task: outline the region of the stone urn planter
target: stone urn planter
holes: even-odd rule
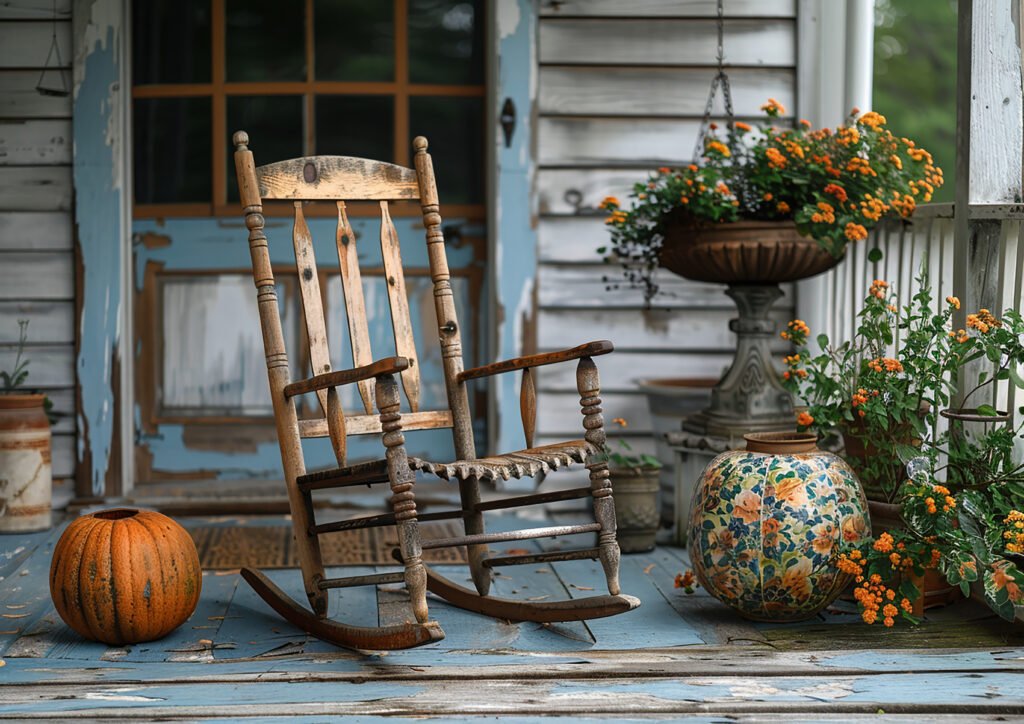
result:
[[[660,520],[659,468],[653,467],[624,468],[614,467],[610,469],[616,520],[616,532],[620,551],[624,553],[646,552],[653,549]]]
[[[696,224],[678,210],[666,218],[666,229],[660,259],[661,266],[687,279],[728,284],[726,293],[737,305],[739,317],[730,321],[730,329],[737,334],[737,348],[733,363],[712,391],[710,405],[699,413],[688,418],[684,426],[687,431],[736,439],[748,432],[794,429],[793,403],[790,395],[781,385],[773,365],[770,344],[779,330],[768,315],[772,305],[783,293],[778,284],[808,278],[831,269],[842,259],[821,248],[817,241],[799,235],[794,223],[789,221],[746,221],[724,224]]]
[[[746,435],[747,450],[730,450],[716,457],[705,469],[694,492],[688,540],[690,560],[699,581],[709,593],[745,617],[763,621],[796,621],[810,618],[832,602],[851,579],[835,567],[841,544],[867,536],[870,525],[866,499],[852,470],[838,455],[817,450],[815,434],[771,432]]]
[[[45,409],[45,394],[0,394],[0,533],[20,533],[45,530],[51,528],[51,506],[52,484],[50,424]]]

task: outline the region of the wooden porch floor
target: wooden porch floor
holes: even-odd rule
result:
[[[420,649],[376,655],[346,652],[309,637],[280,620],[233,571],[206,571],[200,606],[189,621],[163,640],[118,649],[83,641],[63,626],[49,601],[47,574],[56,531],[0,538],[0,718],[166,718],[192,720],[278,719],[287,716],[315,722],[346,715],[365,722],[393,716],[468,721],[498,717],[513,722],[559,715],[616,721],[689,715],[707,721],[776,719],[781,712],[793,720],[876,717],[880,711],[909,720],[999,720],[1024,714],[1024,631],[990,616],[987,609],[969,601],[930,613],[922,627],[886,629],[858,624],[851,605],[842,603],[812,622],[782,626],[744,622],[700,590],[691,596],[673,588],[673,576],[689,567],[684,550],[668,547],[623,557],[622,590],[643,599],[642,608],[616,618],[551,626],[493,620],[456,609],[432,597],[430,609],[447,634],[445,641]],[[500,572],[494,585],[496,595],[537,599],[582,596],[604,589],[599,566],[589,560],[522,567]],[[344,610],[348,622],[366,625],[405,619],[407,608],[399,590],[347,589],[334,598],[332,616]],[[225,517],[180,519],[187,525],[286,525],[283,517]],[[296,599],[302,599],[297,570],[276,570],[269,575]],[[463,568],[445,567],[443,571],[457,580],[468,578]],[[497,517],[494,528],[512,523]]]

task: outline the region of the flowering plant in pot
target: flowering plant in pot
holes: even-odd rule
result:
[[[818,262],[826,267],[840,259],[848,242],[862,240],[881,219],[890,216],[911,216],[918,202],[926,202],[943,182],[942,171],[934,165],[931,155],[908,138],[899,138],[885,127],[886,119],[875,111],[859,115],[856,108],[841,127],[812,130],[809,123],[801,120],[794,129],[776,126],[785,109],[772,98],[762,107],[767,119],[757,128],[742,122],[732,122],[721,136],[713,123],[703,143],[705,156],[698,162],[679,169],[659,168],[645,180],[634,184],[628,209],[612,196],[603,201],[612,244],[598,249],[607,262],[621,263],[628,284],[642,287],[648,301],[659,291],[654,272],[664,263],[681,275],[708,281],[705,270],[673,264],[674,254],[666,254],[666,247],[686,242],[673,236],[670,227],[681,226],[706,233],[707,228],[750,221],[777,222],[810,239],[833,260]]]
[[[52,469],[51,464],[51,434],[48,413],[52,403],[46,396],[24,387],[29,373],[30,360],[24,356],[28,335],[28,320],[19,320],[19,337],[12,369],[0,371],[0,533],[45,530],[51,526]]]
[[[635,451],[627,441],[620,437],[615,444],[617,449],[609,448],[607,452],[612,485],[619,547],[625,553],[646,551],[653,548],[660,519],[660,488],[658,474],[662,466],[659,460],[652,455]],[[620,428],[629,427],[625,418],[614,418],[612,422]]]

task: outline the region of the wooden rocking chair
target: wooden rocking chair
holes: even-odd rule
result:
[[[640,600],[620,594],[618,578],[619,555],[596,365],[590,358],[613,351],[612,343],[598,340],[565,351],[526,356],[464,371],[460,335],[451,286],[432,163],[425,138],[414,139],[415,169],[358,158],[327,156],[292,159],[256,168],[246,132],[237,132],[233,137],[240,196],[247,228],[272,399],[297,550],[311,612],[287,596],[260,572],[244,568],[242,575],[278,614],[315,636],[344,647],[366,650],[402,649],[440,640],[444,635],[437,623],[428,620],[427,589],[457,606],[503,619],[543,622],[581,620],[618,614],[637,607]],[[420,411],[420,380],[397,234],[389,213],[389,201],[418,200],[422,208],[449,409]],[[313,377],[291,382],[264,223],[262,201],[272,199],[294,202],[293,240]],[[488,596],[491,567],[585,558],[601,560],[610,594],[556,602],[528,602]],[[338,213],[336,240],[355,367],[332,372],[312,238],[303,213],[303,200],[334,200]],[[346,214],[345,201],[376,200],[381,208],[381,245],[397,356],[376,360],[372,358],[355,238]],[[521,411],[528,449],[494,457],[476,458],[467,390],[467,381],[522,369]],[[533,448],[536,410],[532,367],[578,359],[577,381],[582,405],[583,439]],[[399,572],[336,578],[326,578],[318,538],[336,531],[393,525],[397,528]],[[329,589],[405,581],[415,620],[398,626],[356,627],[326,619]],[[483,512],[591,496],[596,523],[486,533]],[[317,525],[314,519],[312,491],[389,482],[391,513]],[[536,475],[574,462],[589,467],[590,487],[481,502],[480,482]],[[488,544],[596,531],[597,548],[488,558]],[[416,471],[459,482],[461,508],[418,515],[414,491]],[[403,431],[452,427],[457,461],[427,461],[407,455]],[[430,571],[420,556],[423,550],[465,545],[475,592]],[[310,473],[305,469],[301,438],[329,436],[339,468]],[[346,435],[382,434],[384,459],[352,465],[346,463]],[[465,536],[421,541],[417,522],[461,518]],[[294,397],[315,391],[325,417],[299,420]],[[356,383],[364,409],[353,415],[342,410],[337,387]],[[410,411],[402,414],[396,374],[400,376]]]

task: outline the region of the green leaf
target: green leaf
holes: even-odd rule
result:
[[[1016,387],[1024,389],[1024,377],[1022,377],[1017,369],[1017,365],[1011,365],[1008,370],[1009,376],[1011,380]]]
[[[824,349],[829,346],[829,337],[825,334],[819,334],[816,339],[817,342],[820,348]]]
[[[867,258],[869,262],[876,263],[882,260],[884,255],[881,249],[876,247],[869,251]]]
[[[977,411],[979,415],[986,416],[997,416],[998,412],[992,405],[983,404],[978,406]]]

